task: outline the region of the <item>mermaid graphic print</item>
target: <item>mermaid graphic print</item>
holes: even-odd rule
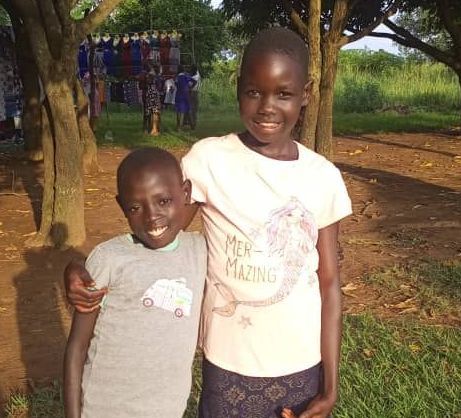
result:
[[[318,230],[313,216],[296,197],[292,197],[285,205],[272,211],[258,240],[262,240],[264,244],[266,255],[275,260],[278,267],[278,274],[281,278],[280,285],[275,293],[267,298],[259,300],[238,300],[227,286],[221,283],[216,283],[217,290],[227,302],[224,306],[214,307],[213,312],[223,316],[233,316],[238,305],[257,307],[263,307],[275,304],[285,299],[291,292],[293,288],[301,277],[306,280],[312,280],[313,272],[305,274],[306,266],[309,253],[315,250],[318,237]]]

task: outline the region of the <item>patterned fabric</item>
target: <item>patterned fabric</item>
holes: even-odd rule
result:
[[[281,410],[285,407],[291,408],[297,416],[305,409],[307,405],[319,392],[321,380],[321,365],[318,364],[306,370],[285,376],[272,378],[250,377],[237,374],[220,368],[204,359],[202,368],[203,378],[203,385],[199,408],[199,418],[229,418],[233,417],[244,418],[269,418],[280,417]]]

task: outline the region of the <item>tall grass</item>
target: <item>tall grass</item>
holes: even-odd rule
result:
[[[424,62],[414,62],[385,52],[361,51],[348,50],[340,53],[337,79],[335,85],[335,112],[340,113],[360,113],[405,107],[412,111],[429,111],[446,112],[461,109],[461,91],[457,76],[452,70],[440,63]],[[232,72],[221,70],[211,74],[203,83],[202,94],[203,98],[202,103],[205,109],[225,108],[236,109],[236,78]],[[234,64],[230,64],[233,70]]]

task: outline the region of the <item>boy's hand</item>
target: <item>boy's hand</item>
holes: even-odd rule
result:
[[[288,408],[284,408],[282,411],[281,416],[283,418],[297,418],[295,414],[289,409]]]
[[[97,309],[103,297],[107,293],[107,289],[95,290],[89,290],[96,285],[95,283],[84,266],[78,263],[71,261],[66,267],[64,273],[64,279],[67,299],[70,304],[75,307],[76,310],[82,313],[88,313]]]

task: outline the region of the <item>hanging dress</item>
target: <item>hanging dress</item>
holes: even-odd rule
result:
[[[131,47],[130,43],[131,44],[130,40],[125,41],[123,38],[120,43],[121,45],[121,49],[122,53],[121,54],[122,72],[122,76],[127,78],[131,75],[132,65]]]

